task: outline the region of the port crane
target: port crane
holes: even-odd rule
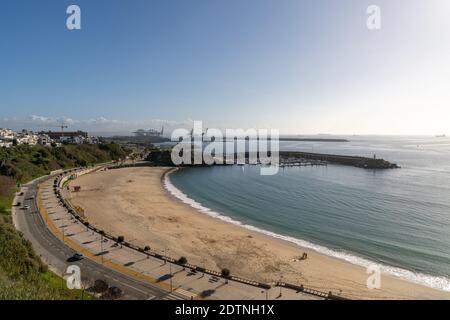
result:
[[[62,125],[54,126],[47,126],[45,127],[53,128],[57,128],[61,129],[61,136],[65,135],[64,134],[64,129],[66,129],[69,127],[65,124],[60,124]]]

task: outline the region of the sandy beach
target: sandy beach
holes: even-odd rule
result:
[[[112,234],[125,236],[126,241],[144,246],[148,245],[154,250],[162,252],[174,257],[185,256],[189,262],[213,269],[229,268],[233,274],[265,282],[282,281],[299,284],[327,292],[331,291],[349,298],[368,299],[450,299],[450,293],[429,288],[382,274],[381,289],[368,290],[366,286],[367,275],[365,269],[337,259],[320,254],[308,249],[227,223],[199,212],[171,196],[163,186],[162,177],[169,168],[155,167],[136,167],[97,172],[80,177],[70,183],[71,187],[80,186],[82,191],[70,194],[73,204],[83,208],[90,223]],[[307,260],[298,260],[305,251],[308,255]]]

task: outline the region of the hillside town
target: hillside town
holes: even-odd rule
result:
[[[8,148],[17,145],[39,145],[58,146],[62,144],[98,144],[98,138],[89,135],[87,132],[78,130],[78,131],[67,132],[61,131],[45,131],[35,132],[23,129],[22,131],[18,132],[4,128],[0,128],[0,147],[4,147]]]

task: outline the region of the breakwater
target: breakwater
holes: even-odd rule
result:
[[[351,166],[367,169],[388,169],[401,168],[396,164],[383,159],[374,157],[372,158],[357,156],[350,156],[330,154],[313,153],[293,151],[282,151],[279,153],[280,159],[280,164],[287,163],[302,163],[314,161],[321,164],[328,163],[333,163],[342,165]],[[146,159],[148,161],[153,165],[162,166],[175,166],[171,159],[171,150],[155,150],[150,152]],[[234,158],[235,161],[230,161],[228,164],[226,160],[224,165],[231,165],[237,163],[237,153],[225,156],[226,159]],[[245,152],[245,162],[248,163],[249,153]],[[196,166],[207,166],[205,163]],[[184,166],[192,166],[190,165],[181,165]],[[192,157],[192,163],[194,162]],[[258,165],[259,163],[259,157],[258,159]]]
[[[368,169],[389,169],[400,168],[396,163],[392,163],[386,160],[380,158],[376,158],[376,155],[372,158],[356,156],[352,156],[329,154],[314,153],[302,152],[285,152],[280,152],[280,157],[283,162],[283,159],[306,159],[311,160],[324,161],[328,163],[334,163],[338,164],[351,166]]]

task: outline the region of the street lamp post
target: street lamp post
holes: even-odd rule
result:
[[[65,243],[65,229],[64,220],[64,216],[60,219],[62,219],[62,231],[63,243]]]
[[[103,247],[103,234],[101,234],[101,261],[102,265],[104,261],[103,254],[104,256]]]
[[[172,281],[172,264],[173,263],[169,262],[170,270],[170,292],[174,291],[173,290]]]
[[[172,264],[169,260],[169,265],[170,281],[170,292],[172,292],[172,287],[173,289],[172,284]],[[167,257],[169,257],[169,248],[165,248],[167,249],[165,250],[167,253]]]
[[[280,288],[279,298],[280,297],[282,297],[282,284],[283,276],[281,276],[279,284]]]
[[[203,273],[202,277],[205,277],[206,273],[206,259],[204,258],[202,259],[203,267]]]

